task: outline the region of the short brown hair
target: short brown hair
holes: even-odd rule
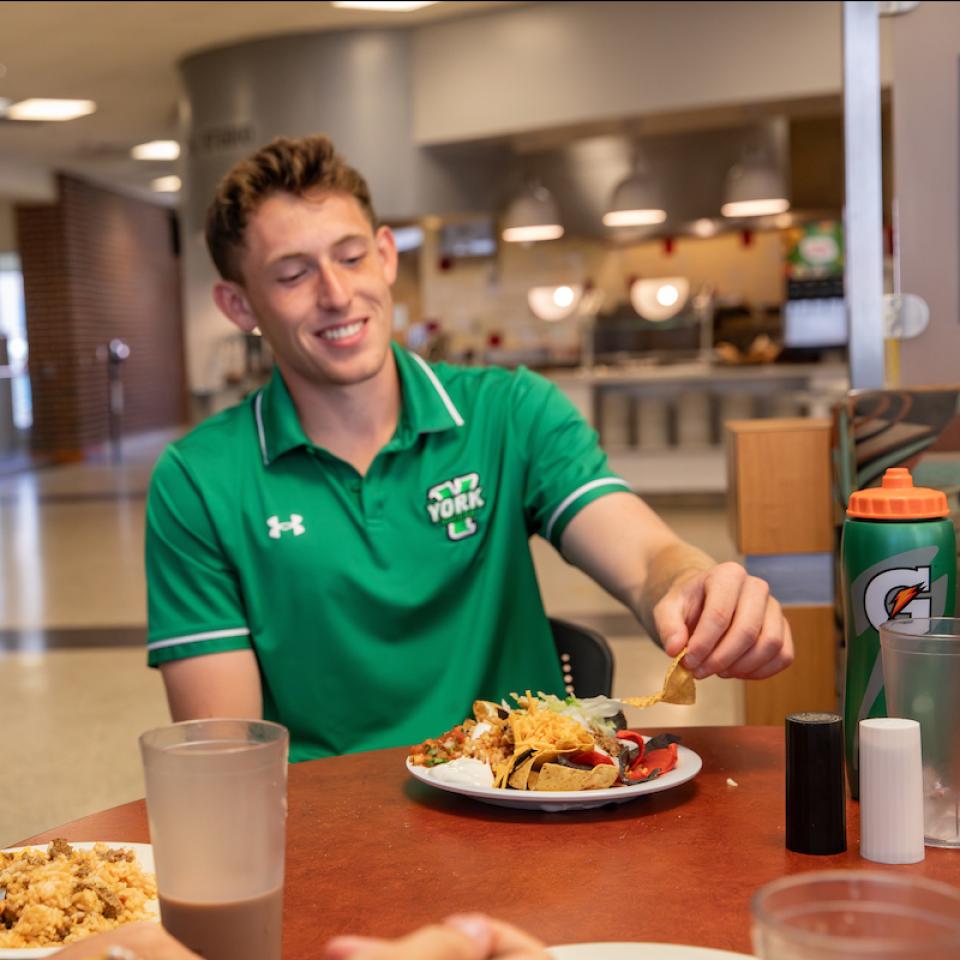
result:
[[[336,153],[332,141],[324,135],[312,135],[297,139],[277,138],[232,168],[220,182],[206,216],[206,241],[210,255],[222,278],[240,283],[242,279],[238,254],[244,247],[246,230],[250,217],[270,195],[282,192],[300,196],[315,188],[349,194],[357,200],[372,226],[377,226],[369,188],[363,176]]]

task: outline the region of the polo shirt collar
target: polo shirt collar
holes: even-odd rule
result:
[[[275,365],[270,382],[255,395],[253,404],[261,457],[264,465],[268,466],[288,451],[303,446],[310,447],[310,442],[302,427],[294,404],[279,369]]]
[[[464,425],[464,419],[432,367],[418,355],[392,343],[401,384],[402,404],[400,430],[407,429],[414,435],[430,432],[438,432]]]
[[[464,419],[434,371],[423,359],[392,342],[401,388],[401,414],[397,432],[415,436],[422,433],[437,432],[464,425]],[[267,385],[255,395],[253,402],[260,452],[263,464],[267,466],[292,449],[312,446],[301,425],[294,403],[278,367],[275,367],[271,378]]]

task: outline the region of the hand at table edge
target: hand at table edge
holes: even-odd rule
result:
[[[327,943],[323,956],[327,960],[549,960],[545,948],[539,941],[512,925],[478,913],[452,915],[441,923],[422,927],[407,936],[392,940],[364,937],[345,936],[335,937]]]

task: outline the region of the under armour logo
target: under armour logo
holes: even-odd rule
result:
[[[305,528],[303,524],[303,516],[296,514],[291,514],[289,521],[280,521],[279,517],[275,515],[268,518],[266,522],[270,529],[269,534],[270,538],[279,540],[284,532],[292,532],[294,536],[299,536],[305,532]]]

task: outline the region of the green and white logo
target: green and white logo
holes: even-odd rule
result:
[[[462,540],[475,534],[478,528],[474,516],[485,504],[478,473],[470,473],[433,486],[427,492],[428,501],[426,507],[433,524],[445,524],[448,538],[453,541]]]

